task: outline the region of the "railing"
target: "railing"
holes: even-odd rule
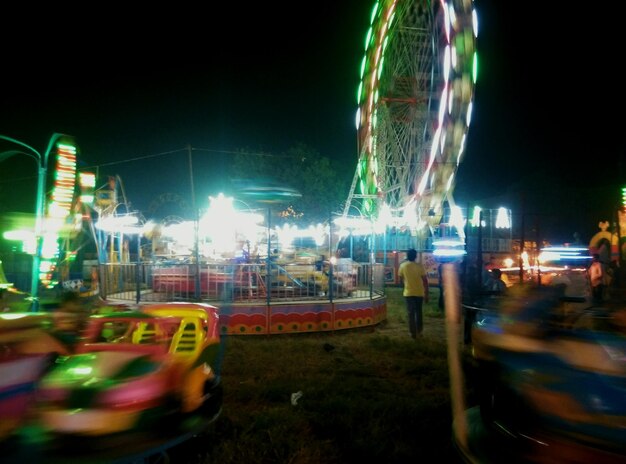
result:
[[[384,294],[384,264],[355,263],[343,264],[321,270],[312,264],[289,264],[285,265],[271,264],[269,276],[266,263],[238,264],[182,264],[168,265],[149,263],[107,263],[100,266],[100,292],[102,297],[125,301],[146,302],[177,301],[200,301],[267,302],[282,302],[306,300],[336,300],[361,297],[372,297]]]

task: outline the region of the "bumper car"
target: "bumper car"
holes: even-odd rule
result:
[[[564,299],[562,287],[539,287],[526,288],[499,300],[498,304],[478,312],[472,331],[472,351],[477,367],[477,394],[482,424],[499,448],[498,456],[506,455],[509,462],[626,462],[626,337],[625,310],[589,307],[575,311],[563,311]]]
[[[142,307],[136,310],[93,315],[89,318],[83,337],[72,355],[58,357],[54,366],[42,377],[37,390],[37,418],[44,429],[55,434],[89,436],[104,436],[132,430],[149,429],[164,423],[163,419],[200,410],[205,403],[218,397],[220,378],[217,370],[220,342],[217,311],[214,307],[204,304],[167,303]]]

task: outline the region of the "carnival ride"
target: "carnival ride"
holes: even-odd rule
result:
[[[39,382],[36,397],[38,403],[37,414],[40,423],[47,429],[57,434],[99,436],[136,429],[141,426],[152,426],[145,420],[156,421],[177,413],[190,413],[201,407],[205,401],[214,396],[219,384],[219,373],[216,369],[220,342],[217,308],[209,305],[196,303],[172,303],[145,306],[139,311],[119,311],[91,316],[73,354],[59,358],[53,367]]]
[[[57,134],[52,140],[48,151],[54,156],[54,169],[51,176],[49,176],[46,164],[42,169],[39,178],[43,198],[37,198],[41,205],[33,219],[34,227],[21,218],[13,218],[13,230],[6,231],[3,235],[4,239],[22,242],[21,250],[33,256],[33,284],[37,283],[44,288],[51,288],[57,285],[60,281],[69,280],[69,269],[81,244],[72,242],[83,237],[81,233],[84,223],[84,215],[88,213],[89,206],[93,200],[93,192],[95,184],[95,174],[76,171],[78,149],[72,136]],[[49,177],[53,177],[52,188],[48,189]],[[32,287],[33,297],[37,299],[38,293]]]
[[[624,392],[626,340],[621,311],[614,312],[600,307],[588,307],[574,313],[563,309],[563,290],[558,286],[528,287],[520,294],[508,295],[491,308],[481,311],[472,333],[473,352],[478,366],[478,415],[474,420],[474,431],[481,429],[481,444],[474,433],[469,449],[485,463],[496,458],[516,462],[589,462],[593,460],[610,463],[623,462],[626,455],[624,425],[626,414]]]
[[[371,16],[371,23],[366,38],[357,97],[358,109],[356,117],[359,157],[343,216],[349,216],[353,207],[365,217],[396,218],[413,229],[438,226],[443,214],[444,201],[454,205],[453,195],[454,177],[465,149],[466,135],[470,124],[477,70],[476,50],[477,22],[473,1],[382,0],[375,3]]]
[[[444,201],[453,204],[454,175],[462,159],[471,113],[477,62],[475,47],[477,27],[472,1],[383,0],[375,3],[367,36],[357,100],[358,162],[343,213],[346,218],[354,207],[371,225],[373,219],[399,221],[413,229],[437,226],[443,215]],[[331,330],[375,324],[384,318],[386,309],[384,299],[373,300],[371,288],[374,277],[370,269],[366,306],[350,301],[335,302],[331,299],[327,308],[317,314],[304,309],[284,306],[278,314],[273,314],[264,306],[250,310],[251,320],[240,321],[240,315],[227,308],[224,319],[240,332],[242,327],[250,327],[260,334],[259,327],[267,327],[267,333],[284,333],[287,327],[293,331]],[[69,145],[59,148],[59,188],[55,190],[47,212],[58,223],[71,223],[78,219],[86,202],[71,196],[76,180],[76,147]],[[129,234],[97,229],[92,221],[88,221],[97,244],[99,263],[130,261],[130,251],[124,238],[135,233],[137,242],[137,264],[141,257],[141,232],[138,226]],[[314,295],[325,292],[335,284],[320,270],[316,270],[308,285],[302,286],[303,280],[292,271],[278,272],[275,281],[268,272],[270,295],[274,284],[310,289]],[[116,188],[100,191],[96,209],[100,219],[117,214]],[[54,285],[55,264],[48,264],[40,278],[45,285]],[[267,269],[271,268],[272,237],[269,229],[265,240]],[[188,259],[199,261],[198,242],[188,251]],[[188,435],[189,429],[175,429],[170,442]],[[93,193],[95,177],[87,177],[84,186]],[[58,259],[61,246],[58,237],[55,241],[57,251],[50,256]],[[351,289],[354,283],[351,276],[343,288]],[[165,446],[162,441],[156,448]]]
[[[611,463],[624,462],[626,455],[624,428],[626,409],[624,399],[624,380],[626,376],[626,314],[621,305],[594,303],[587,269],[592,259],[591,248],[570,246],[543,248],[539,262],[526,279],[512,285],[505,294],[479,293],[463,302],[464,331],[472,333],[464,342],[471,347],[476,405],[466,409],[460,393],[464,380],[462,372],[456,371],[453,388],[455,445],[466,462],[486,464],[493,462],[554,462],[581,463],[593,461]],[[458,314],[447,308],[448,334],[459,331]],[[459,348],[449,341],[451,365],[459,365]],[[448,272],[446,284],[449,289],[459,285]],[[450,308],[457,308],[461,303],[453,301],[454,292],[448,292]]]
[[[140,308],[112,305],[100,308],[101,313],[89,315],[84,328],[77,330],[75,343],[61,344],[55,331],[59,325],[49,313],[11,313],[0,317],[0,371],[3,375],[0,381],[0,412],[2,419],[0,446],[4,462],[135,462],[157,456],[165,450],[201,432],[220,415],[222,401],[220,371],[222,353],[217,308],[208,304],[175,302],[146,305]],[[100,452],[94,456],[94,448]]]

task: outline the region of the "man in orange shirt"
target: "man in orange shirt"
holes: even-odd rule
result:
[[[407,252],[407,259],[400,264],[398,274],[403,283],[403,295],[405,299],[407,311],[410,335],[414,339],[423,332],[423,315],[422,311],[423,303],[428,303],[428,283],[426,270],[422,264],[416,262],[417,253],[415,249],[409,249]]]

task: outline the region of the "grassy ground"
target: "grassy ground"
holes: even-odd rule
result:
[[[169,452],[170,462],[191,463],[238,463],[343,464],[369,462],[399,463],[412,462],[461,462],[453,444],[451,394],[447,356],[445,316],[437,306],[438,289],[431,290],[431,303],[425,307],[424,336],[416,340],[410,339],[400,288],[388,288],[388,320],[377,327],[364,330],[319,334],[268,336],[231,336],[225,339],[222,372],[224,395],[222,413],[208,431]],[[291,401],[292,393],[303,393],[294,406]],[[467,402],[472,394],[466,387]]]

